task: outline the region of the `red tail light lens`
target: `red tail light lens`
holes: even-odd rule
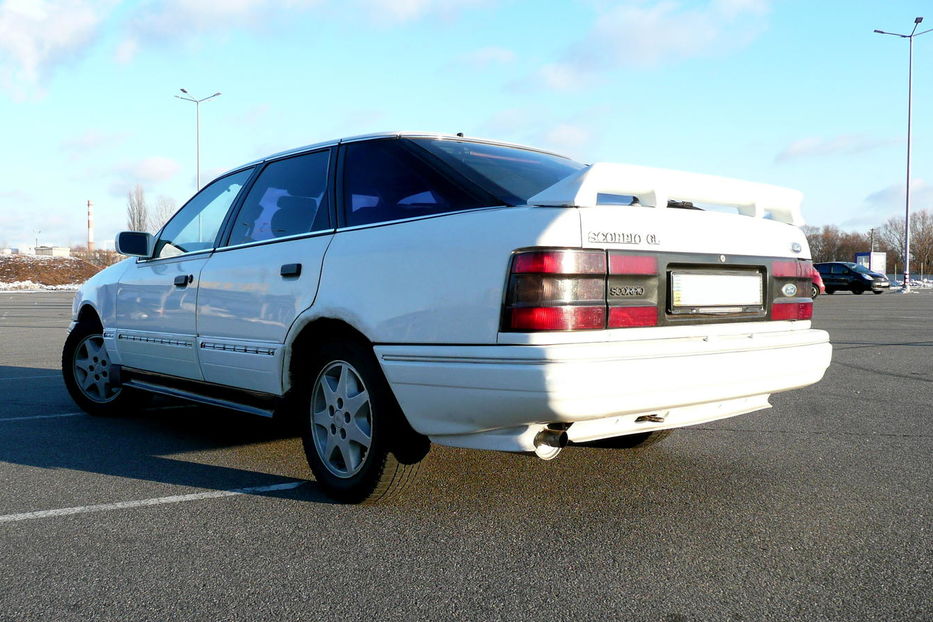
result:
[[[609,311],[609,320],[608,324],[609,328],[648,327],[658,325],[658,308],[655,306],[633,306],[631,307],[611,307]]]
[[[534,273],[545,274],[606,274],[606,256],[604,251],[560,250],[526,251],[515,255],[512,267],[512,274]]]
[[[810,302],[773,303],[772,308],[772,320],[807,320],[812,319],[813,311],[813,304],[811,300]]]
[[[538,331],[602,329],[605,325],[606,308],[602,306],[559,306],[557,307],[518,307],[511,309],[510,314],[509,329],[517,331]]]
[[[612,253],[609,258],[609,273],[615,275],[648,275],[652,276],[657,274],[658,268],[657,257],[648,255],[621,255]]]
[[[606,328],[606,252],[601,250],[553,249],[520,252],[514,255],[506,298],[503,329],[513,331],[597,330]]]
[[[811,261],[775,261],[772,265],[772,276],[779,278],[810,278],[811,271],[813,270],[813,265]]]

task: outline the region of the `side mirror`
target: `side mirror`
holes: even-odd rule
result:
[[[150,257],[152,252],[153,242],[153,236],[149,233],[133,231],[124,231],[117,234],[115,241],[115,248],[118,253],[129,256]]]

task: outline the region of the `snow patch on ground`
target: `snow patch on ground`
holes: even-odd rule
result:
[[[82,284],[76,283],[60,285],[45,285],[28,280],[24,281],[4,282],[0,282],[0,291],[7,292],[51,291],[76,291]]]

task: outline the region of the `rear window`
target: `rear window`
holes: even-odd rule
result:
[[[342,182],[343,212],[346,225],[353,226],[406,219],[497,205],[495,197],[487,196],[453,180],[421,159],[409,148],[398,140],[388,139],[345,144]]]
[[[411,139],[412,142],[425,149],[485,190],[509,204],[524,204],[530,198],[564,178],[582,169],[585,165],[561,156],[522,148],[467,141],[428,139]]]

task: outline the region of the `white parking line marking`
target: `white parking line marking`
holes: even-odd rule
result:
[[[0,381],[9,381],[24,380],[37,379],[60,378],[62,374],[55,374],[53,375],[36,375],[30,376],[12,377],[0,378]]]
[[[230,490],[226,490],[170,496],[131,501],[74,507],[6,515],[0,516],[0,523],[47,518],[84,513],[98,512],[177,503],[200,500],[293,489],[305,483],[304,480],[279,484]]]
[[[4,418],[0,417],[0,423],[6,422],[39,419],[58,418],[82,416],[86,413],[80,412],[76,412],[74,413],[65,413],[49,415],[40,415]]]

